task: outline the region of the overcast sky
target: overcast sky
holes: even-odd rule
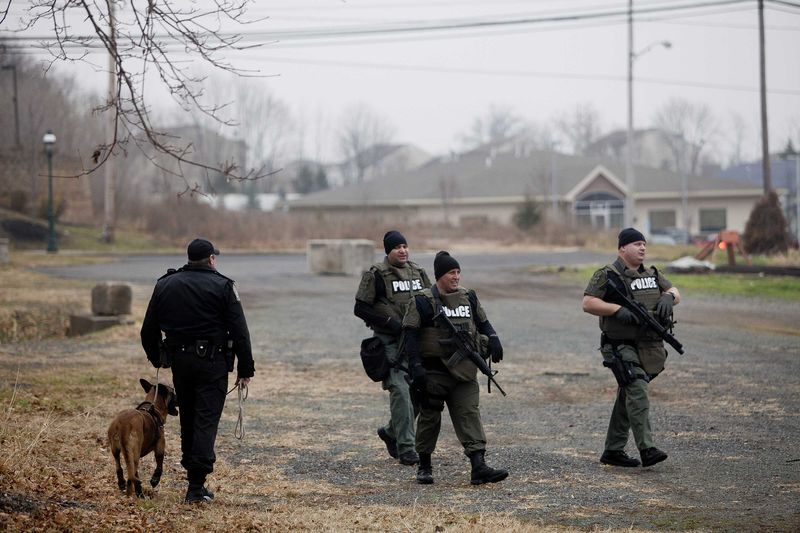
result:
[[[272,76],[261,82],[309,123],[321,117],[332,125],[347,106],[364,102],[396,129],[395,141],[411,143],[435,154],[458,148],[458,136],[492,105],[510,108],[526,119],[542,123],[587,101],[599,111],[603,131],[626,127],[627,24],[624,15],[581,19],[565,22],[541,22],[554,16],[625,12],[627,0],[527,0],[283,0],[256,2],[249,14],[269,18],[244,28],[250,42],[270,42],[255,50],[226,54],[233,65]],[[673,96],[710,105],[722,124],[716,144],[719,152],[727,152],[731,113],[738,113],[747,123],[748,154],[755,158],[759,152],[759,118],[757,2],[729,2],[700,9],[652,12],[636,16],[634,50],[638,52],[659,41],[669,40],[672,48],[654,47],[635,60],[634,121],[637,128],[650,126],[655,111]],[[790,135],[800,143],[800,2],[766,2],[768,101],[771,149],[781,149]],[[644,10],[704,3],[681,0],[637,0],[634,9]],[[58,71],[78,73],[88,89],[102,85],[102,77],[83,74],[80,66],[64,65]],[[409,28],[456,24],[467,27],[436,31],[405,31]],[[529,22],[485,25],[490,22],[523,20]],[[12,5],[12,15],[19,15],[21,8]],[[30,30],[40,36],[47,27]],[[347,28],[346,37],[334,32]]]

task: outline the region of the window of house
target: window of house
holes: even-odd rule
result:
[[[726,229],[727,225],[726,208],[714,208],[712,209],[700,209],[699,214],[700,232],[717,232]]]
[[[648,213],[650,232],[655,233],[662,231],[668,228],[672,228],[676,227],[676,214],[675,210],[653,210]]]

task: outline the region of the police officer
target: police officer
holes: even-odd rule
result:
[[[354,314],[365,322],[383,342],[388,360],[392,365],[389,375],[382,383],[383,390],[389,390],[390,410],[390,421],[376,431],[385,444],[389,455],[405,465],[415,465],[419,460],[414,448],[414,411],[405,377],[408,365],[407,357],[398,355],[404,309],[413,294],[432,285],[424,269],[409,260],[409,250],[406,239],[399,231],[391,230],[384,235],[383,242],[386,257],[363,273],[355,299]]]
[[[420,459],[416,477],[418,484],[433,484],[432,454],[435,449],[441,426],[442,412],[446,404],[457,436],[471,462],[471,483],[476,485],[501,481],[508,476],[507,470],[490,468],[485,462],[486,439],[480,416],[477,368],[473,363],[460,357],[454,346],[439,343],[453,336],[439,318],[434,317],[440,312],[446,313],[456,328],[469,334],[477,346],[483,345],[494,363],[503,359],[503,348],[474,291],[459,286],[461,272],[459,263],[448,252],[440,251],[434,258],[435,285],[418,295],[407,306],[403,322],[414,395],[420,399],[420,411],[417,422],[416,448]]]
[[[582,305],[583,311],[600,317],[601,351],[605,366],[611,368],[618,383],[618,390],[608,428],[604,451],[600,459],[600,463],[622,467],[651,466],[667,459],[667,454],[654,446],[649,418],[648,385],[663,370],[667,354],[662,341],[657,335],[641,327],[637,318],[629,309],[615,302],[614,293],[606,284],[612,283],[634,301],[640,302],[665,325],[670,323],[673,306],[680,302],[680,292],[654,267],[645,268],[646,240],[642,233],[633,228],[625,228],[618,234],[618,258],[611,264],[596,271],[585,290]],[[631,430],[642,461],[626,454],[624,450]]]
[[[215,460],[214,443],[225,399],[229,373],[233,367],[233,353],[238,359],[236,384],[247,385],[254,374],[254,366],[248,329],[242,305],[233,281],[216,271],[216,258],[220,252],[207,240],[197,238],[187,246],[188,264],[178,269],[171,269],[157,281],[141,328],[141,341],[148,358],[154,367],[171,365],[180,411],[182,465],[187,471],[188,487],[184,502],[195,503],[212,501],[213,493],[204,486],[207,475],[212,472]],[[162,361],[159,348],[164,348],[167,361]],[[161,331],[167,337],[161,345]]]

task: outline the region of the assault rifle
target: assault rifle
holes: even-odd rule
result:
[[[508,396],[494,378],[498,371],[493,371],[480,354],[472,338],[468,332],[460,330],[453,324],[444,312],[441,306],[439,310],[433,318],[441,318],[446,327],[453,335],[448,339],[439,340],[439,343],[444,346],[455,346],[457,351],[474,363],[479,370],[488,378],[488,390],[491,394],[491,384],[494,384],[503,396]]]
[[[671,346],[680,354],[684,354],[684,350],[682,344],[672,335],[671,331],[672,323],[670,323],[669,328],[663,326],[654,318],[650,314],[644,305],[640,302],[634,301],[625,294],[609,279],[607,284],[616,294],[622,303],[621,304],[633,313],[638,319],[643,328],[649,329],[657,334],[660,338]]]

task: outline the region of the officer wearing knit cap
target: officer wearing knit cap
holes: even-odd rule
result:
[[[602,464],[623,467],[648,467],[667,459],[667,454],[654,446],[650,424],[648,390],[650,382],[663,371],[666,359],[666,351],[658,335],[640,326],[638,318],[614,298],[614,292],[607,287],[609,283],[625,291],[630,299],[640,303],[665,325],[672,325],[673,307],[680,302],[680,292],[654,267],[645,268],[646,240],[643,234],[634,228],[625,228],[618,234],[618,257],[614,262],[596,271],[585,290],[582,305],[584,312],[600,317],[601,351],[605,366],[611,369],[618,385],[618,389],[607,432],[604,451],[599,459]],[[631,431],[642,461],[630,456],[624,450]]]
[[[406,335],[406,350],[409,355],[411,386],[416,397],[420,398],[420,410],[417,422],[416,448],[420,460],[416,477],[419,484],[433,484],[432,456],[439,436],[442,412],[446,404],[457,436],[471,464],[471,483],[476,485],[501,481],[509,475],[507,470],[490,468],[485,462],[486,440],[479,409],[479,389],[476,364],[461,356],[454,345],[438,342],[453,335],[441,319],[434,318],[441,312],[448,316],[455,327],[472,338],[475,346],[480,346],[483,355],[496,363],[503,359],[503,348],[474,291],[460,286],[461,269],[458,261],[445,251],[439,251],[434,260],[436,284],[416,295],[413,302],[407,306],[403,324]]]
[[[385,233],[384,238],[383,237],[384,250],[387,256],[389,255],[392,250],[401,245],[407,245],[407,242],[405,238],[400,232],[395,230],[392,230]]]
[[[434,258],[434,271],[436,280],[438,280],[445,274],[455,269],[460,269],[460,266],[457,260],[451,256],[447,251],[439,251]]]
[[[397,230],[390,230],[382,237],[386,256],[382,261],[374,264],[362,276],[355,298],[354,314],[363,320],[385,347],[386,356],[391,365],[388,376],[382,382],[383,389],[389,391],[390,421],[377,430],[377,435],[384,443],[389,455],[405,465],[415,465],[419,460],[414,448],[415,438],[414,420],[415,414],[409,392],[405,369],[408,365],[406,355],[398,353],[404,309],[415,293],[429,287],[431,283],[425,270],[409,259],[409,251],[406,238]]]
[[[618,249],[629,244],[640,241],[646,244],[646,240],[643,234],[637,230],[633,228],[626,228],[621,231],[618,236]]]

